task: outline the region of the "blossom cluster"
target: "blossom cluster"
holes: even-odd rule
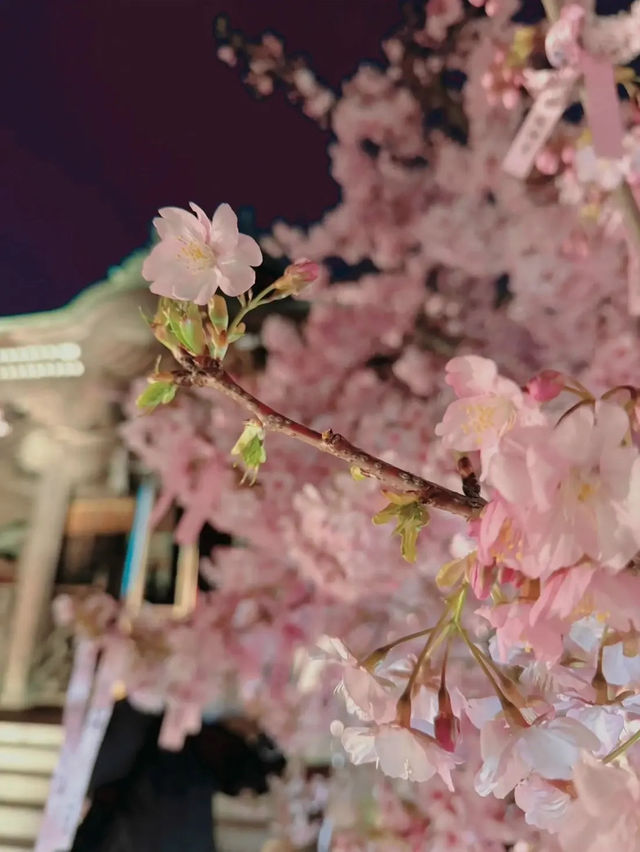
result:
[[[320,434],[339,433],[381,461],[456,491],[483,495],[467,520],[434,510],[420,517],[415,563],[408,564],[387,527],[370,523],[386,512],[378,484],[285,434],[267,434],[253,420],[239,442],[242,416],[232,399],[201,383],[179,389],[168,372],[155,382],[154,413],[140,418],[132,402],[122,436],[163,485],[158,515],[173,501],[184,509],[176,534],[180,543],[193,543],[206,523],[232,537],[203,560],[202,570],[212,586],[187,622],[172,625],[160,661],[132,665],[129,689],[140,697],[153,682],[155,704],[185,699],[203,706],[226,693],[260,720],[295,755],[336,764],[323,805],[333,828],[333,849],[382,851],[389,849],[583,850],[640,848],[638,756],[632,745],[640,738],[640,534],[638,249],[625,213],[638,181],[638,111],[632,98],[621,105],[622,153],[614,159],[596,155],[597,129],[559,119],[537,152],[526,180],[517,180],[501,167],[526,113],[564,63],[579,63],[587,51],[622,66],[639,52],[638,2],[618,16],[574,15],[579,27],[518,26],[510,0],[490,1],[481,17],[455,0],[428,0],[425,18],[408,23],[385,42],[386,67],[363,66],[333,95],[271,36],[254,47],[229,36],[220,58],[245,63],[248,83],[265,95],[280,81],[310,116],[331,124],[331,172],[341,188],[341,202],[307,231],[280,223],[260,243],[265,254],[305,259],[264,297],[271,302],[310,283],[308,313],[302,322],[271,311],[259,329],[263,359],[245,349],[235,362],[228,344],[244,331],[239,319],[229,323],[221,293],[238,298],[242,317],[256,298],[251,290],[260,251],[224,205],[210,219],[199,209],[164,208],[157,223],[160,240],[143,268],[155,291],[181,307],[162,306],[155,334],[200,379],[221,357],[248,394]],[[319,824],[301,807],[282,809],[282,836],[295,848],[312,838]],[[237,456],[259,473],[252,488],[233,466]],[[349,273],[328,285],[335,257]],[[363,797],[359,784],[372,767],[379,769]],[[290,799],[304,797],[301,785],[291,784]]]

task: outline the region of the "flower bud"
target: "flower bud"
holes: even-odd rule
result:
[[[287,267],[283,276],[275,285],[276,290],[290,294],[297,294],[319,277],[320,268],[319,264],[305,258],[301,258]]]
[[[565,388],[565,376],[560,372],[553,370],[543,370],[527,384],[527,391],[532,398],[538,402],[544,402],[552,400],[560,394]]]

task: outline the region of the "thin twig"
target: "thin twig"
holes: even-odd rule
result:
[[[397,493],[413,495],[421,503],[469,519],[477,517],[486,502],[480,497],[461,494],[390,464],[353,445],[345,438],[330,429],[320,433],[281,414],[259,400],[233,380],[224,369],[220,361],[201,357],[198,364],[186,358],[181,361],[183,369],[172,374],[176,384],[185,387],[212,387],[229,397],[246,410],[260,423],[265,431],[285,434],[344,461],[352,467],[356,467],[362,475],[376,479],[384,486]]]

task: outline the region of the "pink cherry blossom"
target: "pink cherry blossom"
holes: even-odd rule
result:
[[[594,408],[582,406],[566,417],[554,428],[539,426],[514,429],[502,441],[498,452],[492,458],[488,479],[500,492],[520,522],[525,523],[527,544],[546,568],[547,573],[573,564],[585,556],[619,569],[639,550],[640,532],[635,517],[640,498],[640,457],[636,449],[623,443],[629,428],[629,420],[623,408],[602,401]]]
[[[527,384],[527,392],[538,402],[545,402],[554,399],[564,390],[565,384],[565,378],[563,374],[554,370],[543,370]]]
[[[201,208],[191,202],[192,213],[179,208],[170,207],[159,209],[160,216],[153,221],[160,240],[143,263],[143,275],[151,284],[151,291],[159,295],[206,305],[218,289],[230,296],[238,296],[251,288],[256,280],[253,268],[262,262],[262,254],[258,245],[252,238],[238,232],[236,215],[228,204],[220,204],[210,221]]]
[[[560,842],[564,852],[597,852],[608,849],[624,852],[637,852],[640,848],[640,821],[639,817],[640,795],[640,783],[636,774],[621,767],[604,764],[585,753],[577,764],[572,778],[578,798],[570,806],[560,832]]]
[[[391,777],[420,782],[427,781],[437,773],[449,788],[453,790],[451,772],[457,762],[456,758],[448,752],[440,748],[430,736],[414,729],[409,729],[398,724],[389,723],[368,727],[357,727],[345,728],[342,734],[342,743],[354,764],[376,763],[383,773]]]
[[[465,452],[480,450],[482,454],[483,474],[502,436],[515,425],[518,419],[523,423],[535,422],[541,418],[531,400],[523,396],[521,390],[514,382],[499,375],[495,363],[479,356],[463,356],[450,360],[446,366],[447,373],[446,380],[460,398],[449,405],[441,422],[435,428],[436,434],[440,436],[445,447]]]
[[[476,778],[476,791],[484,797],[490,793],[502,799],[533,771],[546,780],[569,780],[582,749],[597,749],[600,741],[589,729],[575,719],[559,717],[548,721],[521,728],[512,727],[502,718],[497,718],[485,724],[481,732],[481,749],[484,763]]]
[[[516,803],[523,811],[527,823],[554,834],[558,832],[566,821],[568,809],[571,802],[571,795],[559,786],[555,785],[533,773],[515,787],[514,796]]]
[[[158,660],[147,650],[134,655],[125,682],[133,699],[156,709],[188,702],[239,708],[258,717],[296,763],[330,757],[329,723],[352,710],[363,719],[345,732],[347,751],[366,767],[348,764],[327,780],[326,813],[334,828],[335,848],[357,852],[557,851],[574,806],[569,800],[581,748],[600,757],[639,722],[637,638],[640,627],[638,560],[637,412],[630,422],[640,370],[633,238],[611,187],[620,175],[637,191],[637,108],[630,100],[622,106],[626,150],[621,162],[601,163],[582,147],[585,125],[561,120],[536,156],[531,179],[521,182],[504,173],[502,161],[525,115],[556,71],[536,70],[544,27],[521,31],[516,0],[488,3],[488,17],[439,0],[430,3],[425,28],[417,14],[387,40],[385,66],[362,66],[336,93],[323,86],[299,56],[289,57],[280,40],[234,38],[223,55],[264,95],[277,90],[333,134],[329,156],[341,201],[307,229],[279,222],[261,244],[273,257],[321,265],[321,284],[302,293],[309,305],[293,319],[270,313],[258,331],[267,357],[237,366],[239,383],[276,409],[321,431],[333,429],[380,458],[460,492],[455,451],[470,453],[489,505],[469,524],[433,509],[429,527],[421,532],[416,565],[403,564],[396,539],[370,521],[382,503],[375,481],[355,482],[338,461],[280,435],[268,435],[268,460],[254,489],[239,487],[227,455],[239,435],[243,413],[211,390],[180,392],[172,405],[141,419],[130,406],[122,435],[163,485],[158,512],[176,502],[184,512],[178,533],[183,543],[195,542],[204,523],[231,536],[233,544],[206,553],[203,570],[216,592],[202,595],[190,620],[153,629],[147,616],[134,625],[148,642],[160,633],[165,650]],[[396,701],[425,643],[424,629],[439,623],[450,595],[468,580],[482,607],[468,594],[461,621],[497,676],[521,699],[529,727],[507,728],[493,688],[456,630],[447,636],[446,692],[438,701],[445,645],[440,643],[419,673],[410,728],[396,723]],[[640,51],[639,2],[629,12],[601,18],[585,8],[580,47],[621,65]],[[159,221],[178,250],[191,243],[209,258],[211,223],[195,211]],[[282,836],[314,842],[313,794],[303,784],[289,794]],[[615,848],[615,832],[596,846],[597,826],[615,823],[614,801],[603,799],[599,821],[589,818],[585,847]],[[372,650],[416,631],[422,636],[399,644],[371,672],[361,663]],[[311,650],[326,636],[334,637],[334,665],[310,663]],[[434,581],[452,556],[465,561],[450,591]],[[441,84],[452,71],[465,78],[459,91]],[[637,747],[626,754],[630,775],[639,771]],[[447,777],[458,764],[454,794],[436,776]],[[328,282],[336,259],[347,280]],[[179,268],[179,278],[195,288],[196,275]],[[443,125],[432,128],[432,107],[438,103]],[[565,413],[590,392],[596,401]],[[489,795],[477,797],[475,776]],[[407,785],[408,773],[428,780]],[[248,282],[254,258],[244,258]]]
[[[362,720],[384,722],[394,720],[396,713],[396,704],[399,694],[393,682],[376,676],[358,662],[342,641],[336,638],[322,637],[317,644],[325,652],[328,660],[334,660],[340,664],[342,671],[342,680],[336,689],[344,696],[348,712],[352,713]]]

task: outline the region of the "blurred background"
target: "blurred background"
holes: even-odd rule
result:
[[[53,625],[49,606],[54,595],[97,585],[117,594],[134,516],[140,472],[117,438],[121,402],[131,381],[150,367],[157,350],[136,309],[154,303],[140,277],[141,250],[149,244],[152,218],[159,207],[197,202],[210,212],[224,200],[238,210],[242,231],[257,236],[279,218],[301,225],[314,220],[339,199],[326,156],[329,135],[278,95],[261,102],[243,86],[238,72],[218,60],[213,34],[216,17],[226,12],[232,26],[254,40],[267,29],[284,38],[287,51],[306,54],[320,78],[334,87],[365,58],[381,59],[381,40],[401,19],[401,3],[394,0],[157,0],[11,0],[2,4],[2,76],[5,83],[0,123],[0,606],[0,852],[32,849],[62,738],[61,711],[72,662],[70,637]],[[221,849],[247,852],[260,846],[269,811],[222,798],[218,808]],[[168,517],[155,537],[151,553],[158,596],[175,582],[176,556],[170,544],[174,517]]]
[[[217,60],[213,36],[214,19],[226,11],[233,27],[256,39],[266,29],[284,37],[288,51],[308,54],[319,77],[334,86],[365,58],[380,59],[382,38],[402,19],[398,0],[227,0],[72,0],[17,2],[2,3],[2,75],[5,82],[0,137],[0,182],[2,197],[0,220],[0,317],[60,307],[149,240],[151,219],[159,206],[185,205],[192,199],[208,210],[224,200],[243,212],[242,225],[265,230],[278,216],[297,223],[312,221],[338,198],[328,171],[327,136],[280,96],[259,102],[244,88],[236,71]]]
[[[332,135],[290,104],[283,92],[260,100],[242,82],[243,73],[220,60],[213,32],[221,15],[253,42],[269,31],[283,38],[287,54],[304,54],[320,80],[335,89],[364,61],[381,62],[383,39],[400,25],[409,8],[424,7],[424,0],[54,0],[6,0],[1,5],[0,61],[4,84],[0,134],[0,852],[33,849],[63,736],[62,709],[73,661],[73,645],[69,632],[54,624],[50,602],[61,593],[80,596],[96,586],[118,597],[136,523],[154,485],[120,439],[119,428],[131,384],[151,368],[159,351],[137,308],[151,312],[156,301],[140,276],[141,263],[151,239],[151,221],[159,207],[197,203],[211,214],[222,201],[238,211],[241,231],[259,239],[279,218],[298,226],[314,222],[340,198],[326,151]],[[270,817],[269,803],[232,797],[243,785],[260,792],[264,787],[262,759],[251,736],[215,729],[199,749],[211,758],[213,776],[197,788],[205,804],[204,831],[212,834],[208,820],[213,788],[230,794],[216,797],[219,852],[251,852],[262,848]],[[207,584],[197,575],[197,557],[225,539],[208,527],[192,552],[178,551],[172,540],[179,513],[170,511],[147,541],[147,599],[160,604],[172,602],[180,585],[188,596]],[[108,746],[120,764],[136,767],[139,748],[157,742],[157,728],[125,717],[125,735]],[[192,780],[189,760],[181,767],[153,766],[158,773]],[[191,837],[186,823],[175,848],[211,851]],[[258,282],[271,282],[283,267],[267,256]],[[603,0],[598,11],[613,12],[625,2]],[[91,837],[76,852],[100,852]],[[302,302],[291,301],[282,310],[303,312]],[[532,0],[523,6],[540,17],[540,7]],[[125,794],[108,785],[107,798]]]

